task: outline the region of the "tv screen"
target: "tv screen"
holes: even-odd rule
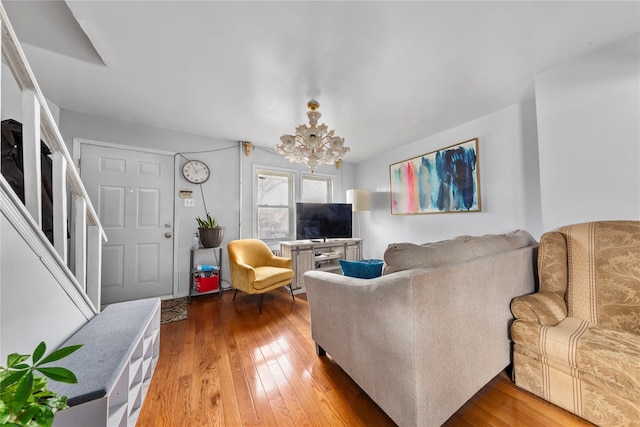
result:
[[[296,208],[296,227],[298,240],[311,240],[333,238],[352,238],[352,208],[351,204],[335,203],[297,203]]]

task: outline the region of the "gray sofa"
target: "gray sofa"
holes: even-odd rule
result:
[[[400,426],[440,426],[479,390],[510,363],[509,327],[512,320],[510,305],[512,298],[534,292],[534,271],[537,243],[526,231],[516,231],[505,235],[461,236],[450,240],[422,245],[407,243],[390,244],[385,253],[384,276],[366,280],[317,271],[306,272],[304,278],[310,310],[312,333],[319,355],[326,353]]]

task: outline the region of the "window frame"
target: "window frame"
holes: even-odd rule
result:
[[[309,202],[303,199],[304,183],[305,180],[314,181],[324,181],[327,185],[327,199],[324,203],[332,203],[333,199],[334,177],[330,175],[312,174],[305,173],[301,173],[300,184],[300,202]]]
[[[288,240],[295,240],[295,226],[296,180],[296,173],[294,170],[255,166],[253,173],[253,181],[254,185],[253,198],[253,234],[257,240],[258,238],[268,244]],[[271,205],[258,205],[258,194],[259,188],[258,181],[260,175],[268,175],[286,177],[288,180],[288,198],[289,222],[288,229],[289,237],[260,238],[259,215],[259,209],[263,207],[286,207],[282,205],[275,206]]]

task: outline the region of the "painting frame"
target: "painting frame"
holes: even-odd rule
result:
[[[390,189],[390,206],[392,215],[408,215],[421,214],[481,212],[479,147],[478,138],[474,138],[462,142],[389,165]]]

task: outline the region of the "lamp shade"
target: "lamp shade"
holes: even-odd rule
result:
[[[371,210],[371,203],[370,190],[366,189],[349,189],[346,193],[346,202],[352,204],[352,211],[367,211]]]

